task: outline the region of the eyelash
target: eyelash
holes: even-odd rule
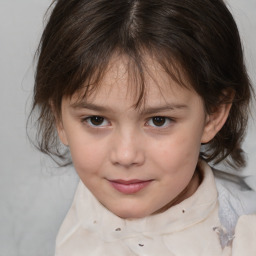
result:
[[[147,122],[146,121],[146,126],[151,126],[155,128],[161,128],[159,129],[167,128],[174,120],[171,118],[163,116],[155,116],[150,118],[149,118]],[[161,123],[159,126],[154,123],[154,121],[158,121],[163,122],[161,121],[165,122],[161,125]],[[152,124],[151,125],[148,123],[152,122]]]
[[[158,128],[160,129],[167,128],[171,123],[175,121],[173,118],[171,118],[163,116],[154,116],[150,118],[149,117],[145,125],[148,127]],[[83,124],[85,121],[89,127],[96,128],[100,128],[105,127],[110,125],[110,122],[105,118],[101,116],[95,115],[91,116],[89,116],[82,119]],[[93,124],[92,119],[95,118],[96,120],[93,120],[97,122],[97,119],[101,123],[97,125],[95,124]],[[155,124],[154,121],[159,121],[164,123],[159,125]]]
[[[109,123],[106,118],[105,118],[101,116],[93,115],[94,116],[89,116],[82,119],[82,122],[86,122],[89,126],[95,128],[99,128],[107,126],[109,126],[103,123],[107,121]],[[103,124],[102,126],[102,124],[96,125],[92,123],[92,118],[99,118],[97,119],[102,120]]]

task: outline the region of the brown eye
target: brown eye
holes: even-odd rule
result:
[[[155,126],[163,126],[165,124],[166,120],[166,118],[165,117],[157,116],[158,117],[154,117],[153,116],[152,121]]]
[[[94,127],[97,126],[104,126],[108,125],[108,121],[103,117],[99,116],[90,116],[92,117],[88,117],[87,116],[86,121],[89,125]]]
[[[163,128],[171,124],[172,121],[173,120],[167,117],[161,116],[156,116],[151,118],[150,118],[148,122],[147,123],[148,126]]]

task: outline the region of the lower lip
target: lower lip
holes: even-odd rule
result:
[[[143,181],[134,183],[126,184],[121,183],[112,181],[110,181],[111,185],[118,191],[124,194],[132,194],[136,193],[140,191],[149,185],[152,181],[150,180],[148,181]]]

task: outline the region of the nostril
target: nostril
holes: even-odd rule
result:
[[[129,167],[136,165],[142,165],[140,164],[144,163],[144,156],[143,151],[135,148],[119,148],[115,150],[111,153],[111,159],[112,163],[116,165],[120,165],[126,167],[126,168]]]
[[[110,154],[110,159],[112,163],[113,164],[122,166],[126,168],[128,168],[132,166],[139,165],[143,164],[145,159],[144,154],[144,150],[143,145],[140,140],[141,136],[140,135],[137,131],[132,128],[126,126],[124,127],[119,127],[113,135],[111,143]]]

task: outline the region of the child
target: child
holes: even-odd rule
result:
[[[237,169],[246,165],[241,146],[246,129],[248,108],[252,90],[245,68],[239,35],[235,22],[222,0],[60,0],[56,0],[38,51],[39,57],[35,81],[33,110],[39,109],[38,140],[41,151],[48,154],[62,165],[70,164],[69,152],[73,164],[81,180],[72,205],[61,227],[57,239],[56,256],[105,255],[162,255],[205,255],[209,256],[224,255],[256,255],[256,246],[252,242],[256,237],[256,207],[248,203],[255,194],[243,183],[231,182],[231,175],[212,170],[207,161],[213,164],[224,162]]]

